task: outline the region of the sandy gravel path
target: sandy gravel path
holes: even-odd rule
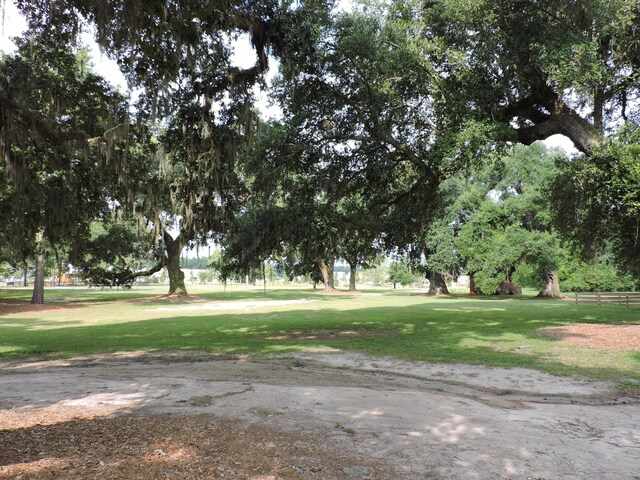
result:
[[[260,479],[297,478],[483,479],[492,478],[535,479],[640,479],[640,404],[637,399],[620,397],[609,383],[560,378],[525,369],[503,369],[454,365],[428,365],[342,353],[317,353],[283,357],[235,358],[196,354],[126,354],[60,361],[0,363],[0,478],[8,478],[13,464],[2,458],[3,433],[28,428],[29,423],[47,424],[47,418],[73,418],[77,415],[114,416],[139,415],[209,416],[238,423],[247,436],[247,425],[271,430],[291,437],[291,444],[322,448],[322,466],[298,468],[283,460],[269,476],[237,474],[235,478]],[[331,470],[332,454],[340,468]]]

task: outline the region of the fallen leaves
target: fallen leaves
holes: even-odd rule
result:
[[[218,418],[211,415],[133,414],[91,418],[88,412],[74,411],[80,418],[59,416],[46,423],[46,411],[21,410],[12,414],[14,418],[10,425],[0,423],[0,479],[55,479],[76,480],[89,478],[100,479],[212,479],[281,480],[309,478],[353,478],[352,465],[362,465],[362,460],[333,449],[310,436]],[[384,478],[376,476],[383,471],[380,465],[366,466],[367,478]],[[27,419],[32,416],[40,421],[45,420],[45,424],[35,424]]]
[[[571,344],[613,351],[620,350],[640,350],[640,324],[613,325],[611,324],[594,324],[583,323],[565,326],[545,328],[542,333],[549,336]]]

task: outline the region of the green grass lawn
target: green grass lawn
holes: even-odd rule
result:
[[[46,296],[50,309],[0,315],[0,358],[33,357],[63,357],[119,351],[200,350],[241,354],[262,354],[309,350],[349,350],[418,361],[530,367],[555,374],[568,375],[573,374],[631,382],[640,382],[640,350],[612,352],[570,345],[540,334],[541,328],[579,323],[640,323],[640,310],[614,306],[601,308],[564,301],[541,301],[523,297],[494,298],[464,297],[434,298],[411,294],[406,290],[367,289],[360,295],[327,295],[308,289],[270,288],[265,296],[260,289],[235,288],[225,290],[192,287],[190,293],[208,299],[206,303],[177,303],[152,297],[165,292],[159,289],[135,288],[127,292],[77,288],[47,289]],[[29,300],[31,291],[17,288],[0,290],[0,300]],[[272,302],[271,306],[260,304],[241,308],[239,302]]]

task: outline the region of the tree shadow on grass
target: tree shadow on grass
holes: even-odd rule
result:
[[[563,302],[557,303],[545,302],[533,309],[530,302],[492,303],[465,299],[456,301],[433,301],[407,306],[340,309],[319,305],[313,308],[272,311],[209,312],[103,325],[55,328],[50,330],[28,330],[18,327],[3,328],[0,343],[0,355],[7,357],[38,355],[69,357],[91,353],[104,353],[128,351],[197,350],[233,353],[249,353],[260,354],[315,349],[355,350],[371,354],[431,362],[482,364],[492,366],[527,366],[558,374],[578,373],[598,377],[614,378],[622,375],[640,378],[640,374],[630,371],[629,365],[635,365],[635,371],[640,373],[640,360],[637,354],[617,353],[623,363],[621,367],[606,361],[589,365],[588,358],[575,360],[558,356],[553,346],[560,340],[540,336],[541,328],[584,322],[595,323],[638,321],[636,313],[621,309],[613,312],[609,309],[596,310]]]
[[[45,289],[45,306],[60,305],[91,304],[120,301],[125,302],[144,301],[162,303],[174,303],[177,297],[169,297],[158,289],[148,290],[141,288],[134,288],[130,290],[68,287],[53,290]],[[225,289],[216,288],[209,291],[203,291],[196,289],[188,298],[213,301],[256,300],[261,298],[270,299],[293,299],[312,298],[318,301],[354,297],[347,290],[338,290],[330,295],[325,295],[321,289],[305,288],[288,288],[268,287],[266,293],[257,288],[248,289],[244,287],[240,289],[229,288]],[[28,289],[4,290],[0,289],[0,309],[3,304],[10,305],[18,304],[22,305],[29,304],[32,292]],[[380,295],[380,292],[365,292],[365,296],[369,293]]]

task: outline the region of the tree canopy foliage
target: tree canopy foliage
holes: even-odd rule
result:
[[[557,227],[588,260],[597,257],[604,248],[608,247],[620,264],[637,276],[640,272],[639,260],[640,254],[640,130],[636,127],[628,126],[620,131],[613,142],[608,143],[595,150],[591,156],[568,159],[559,165],[559,173],[548,192],[550,196],[560,208],[554,210],[554,220]]]
[[[126,117],[126,105],[122,97],[100,78],[81,69],[74,52],[42,39],[22,38],[18,43],[19,47],[17,55],[3,57],[0,61],[0,154],[3,158],[4,180],[9,182],[3,192],[3,205],[9,219],[2,228],[12,251],[24,258],[34,255],[39,258],[33,302],[42,304],[46,242],[55,249],[62,244],[72,245],[84,237],[91,219],[105,215],[108,210],[109,186],[114,184],[115,172],[103,166],[118,153],[113,137]]]
[[[16,2],[28,21],[30,31],[47,42],[73,45],[79,30],[93,28],[98,43],[111,58],[115,59],[132,86],[141,89],[134,123],[138,132],[133,141],[141,144],[137,152],[123,156],[114,167],[127,190],[120,202],[145,217],[162,245],[158,266],[167,266],[170,278],[170,293],[185,294],[186,289],[179,265],[180,251],[192,241],[205,241],[211,235],[222,231],[241,189],[235,174],[235,162],[240,149],[253,130],[255,117],[251,109],[252,87],[261,81],[268,66],[269,53],[292,60],[326,15],[330,2],[315,1],[293,4],[273,0],[266,2],[220,1],[159,2],[45,0],[38,2]],[[253,66],[246,68],[235,66],[233,60],[233,41],[243,34],[247,34],[256,55]],[[142,165],[144,172],[131,168],[131,155],[137,155],[138,165]]]
[[[37,256],[43,266],[46,244],[69,253],[89,276],[116,285],[167,267],[171,293],[187,294],[179,259],[183,248],[215,239],[226,246],[219,263],[223,277],[255,269],[269,258],[277,258],[289,275],[312,274],[332,289],[334,261],[342,257],[350,266],[354,290],[356,268],[376,264],[382,252],[403,254],[430,279],[431,293],[446,292],[444,273],[472,272],[479,288],[488,293],[513,284],[513,274],[538,279],[552,296],[558,295],[557,278],[568,244],[591,262],[605,253],[634,274],[638,274],[639,138],[640,8],[635,0],[537,1],[494,0],[362,1],[349,12],[332,12],[332,0],[287,1],[189,0],[179,2],[111,0],[15,0],[30,26],[15,56],[1,58],[0,101],[0,206],[10,219],[0,227],[0,254],[18,264]],[[105,54],[116,61],[139,99],[133,104],[84,67],[76,41],[81,30],[91,31]],[[266,88],[265,75],[273,57],[279,59],[279,73],[269,93],[282,109],[282,118],[266,124],[254,108],[256,84]],[[558,133],[567,136],[582,154],[558,158],[536,146],[525,150],[514,143],[529,145]],[[246,68],[234,63],[235,44],[249,41],[254,55]]]
[[[635,0],[597,0],[578,2],[555,0],[527,1],[444,0],[429,2],[394,2],[396,18],[411,19],[433,48],[424,53],[435,67],[447,95],[443,102],[451,119],[471,117],[485,120],[490,118],[502,125],[511,138],[526,144],[560,133],[569,137],[580,151],[588,152],[601,143],[602,135],[614,131],[619,120],[637,120],[638,70],[640,63],[640,42],[637,33],[640,26],[640,11]]]

